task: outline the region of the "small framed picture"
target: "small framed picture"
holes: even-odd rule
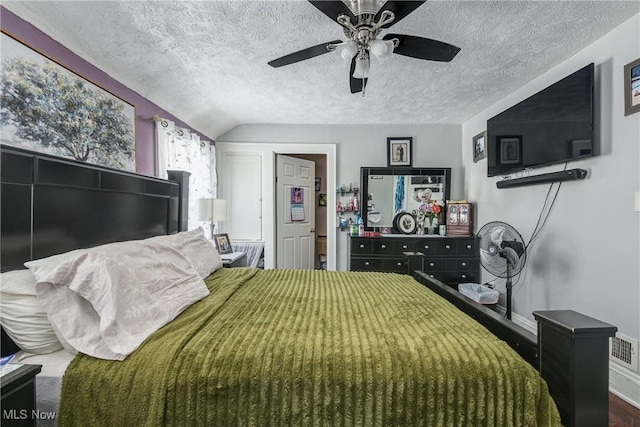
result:
[[[320,193],[319,196],[319,206],[326,206],[327,204],[327,194],[325,193]]]
[[[500,150],[499,157],[500,161],[499,163],[503,165],[517,165],[521,164],[521,137],[499,137],[500,145],[499,143]]]
[[[387,139],[387,151],[388,165],[389,167],[396,166],[405,166],[412,167],[412,137],[392,137]]]
[[[482,159],[486,158],[486,131],[485,131],[473,137],[473,159],[474,163]]]
[[[315,191],[320,191],[321,189],[321,177],[316,177],[315,180]]]
[[[640,111],[640,58],[624,66],[624,88],[625,92],[624,96],[625,100],[625,116],[635,113]]]
[[[227,234],[214,234],[214,240],[216,248],[220,254],[228,254],[233,252],[233,250]]]

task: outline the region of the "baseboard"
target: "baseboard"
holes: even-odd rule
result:
[[[628,369],[613,362],[610,362],[609,388],[611,392],[623,400],[637,408],[640,409],[640,375]]]
[[[640,409],[640,375],[610,360],[609,365],[609,391],[635,407]],[[512,316],[512,321],[520,326],[537,335],[537,324],[536,322],[514,313]],[[497,311],[504,313],[505,309],[498,305]]]

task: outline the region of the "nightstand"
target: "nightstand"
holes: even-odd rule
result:
[[[223,267],[227,268],[242,267],[247,266],[247,258],[245,252],[235,252],[227,254],[220,254],[223,262]]]
[[[2,416],[2,424],[14,426],[35,426],[37,417],[34,418],[36,393],[35,377],[41,370],[41,365],[22,365],[18,368],[5,374],[0,377]]]

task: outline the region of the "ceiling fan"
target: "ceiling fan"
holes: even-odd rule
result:
[[[378,38],[382,30],[390,27],[404,18],[426,1],[358,0],[309,0],[310,3],[327,16],[342,26],[348,41],[336,40],[314,46],[289,54],[268,62],[273,67],[280,67],[315,57],[338,49],[344,59],[351,59],[350,76],[350,85],[351,93],[363,92],[363,96],[369,76],[371,55],[381,58],[393,53],[419,59],[446,62],[451,61],[461,49],[444,42],[416,36],[400,34],[385,34],[382,38]]]

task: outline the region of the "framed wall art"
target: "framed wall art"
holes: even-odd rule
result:
[[[499,137],[500,145],[499,143],[500,150],[499,157],[500,161],[499,164],[508,165],[518,165],[522,163],[521,156],[521,139],[518,137]]]
[[[40,152],[123,170],[135,172],[135,107],[7,34],[3,32],[1,36],[2,49],[0,53],[0,94],[2,108],[0,112],[0,131],[2,135],[2,143]]]
[[[391,137],[387,139],[387,156],[388,160],[387,162],[389,167],[396,166],[405,166],[412,167],[412,137]]]
[[[625,116],[635,113],[640,111],[640,58],[624,66],[624,86],[625,112]]]
[[[486,137],[487,135],[485,131],[473,137],[473,159],[474,163],[482,159],[486,158]]]

